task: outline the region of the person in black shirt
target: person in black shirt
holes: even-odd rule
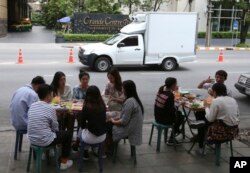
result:
[[[173,91],[175,91],[177,87],[177,82],[176,78],[175,78],[170,77],[165,80],[165,85],[164,85],[160,87],[155,100],[154,110],[154,114],[156,122],[165,125],[172,125],[174,122],[175,126],[175,130],[176,134],[171,134],[171,136],[167,143],[170,145],[172,145],[174,141],[173,140],[173,135],[179,134],[180,132],[180,126],[182,123],[184,118],[183,117],[181,113],[182,112],[177,111],[175,104],[175,100],[174,96]]]
[[[80,117],[80,125],[82,129],[81,135],[80,137],[85,143],[90,144],[95,144],[103,142],[106,138],[106,130],[107,132],[106,125],[106,107],[104,102],[101,96],[100,91],[96,86],[91,86],[87,89],[86,94],[86,96],[83,109],[82,108],[82,113]],[[88,158],[88,153],[85,149],[84,158],[86,161]]]

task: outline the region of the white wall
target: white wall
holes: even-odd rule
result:
[[[195,11],[199,13],[199,29],[197,29],[201,32],[205,32],[206,31],[207,15],[207,0],[194,0],[194,2],[195,8],[194,6]]]
[[[199,16],[198,27],[198,31],[201,32],[205,32],[206,30],[206,26],[207,16],[206,12],[207,4],[207,0],[193,0],[193,2],[191,6],[191,11],[194,12],[198,12]],[[189,12],[190,10],[189,3],[188,5],[188,0],[171,0],[171,5],[168,6],[171,6],[171,9],[167,8],[163,5],[160,11],[170,11],[185,12]]]

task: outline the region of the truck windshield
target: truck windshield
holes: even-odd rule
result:
[[[113,36],[105,41],[104,40],[104,44],[111,45],[112,45],[121,40],[124,36],[125,35],[117,34]]]

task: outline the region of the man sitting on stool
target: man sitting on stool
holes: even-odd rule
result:
[[[58,123],[55,109],[51,107],[50,103],[53,97],[52,89],[52,87],[46,84],[39,87],[37,92],[39,97],[40,101],[33,103],[30,108],[28,114],[28,137],[31,143],[31,144],[36,145],[42,147],[52,146],[54,145],[61,144],[62,146],[62,152],[60,168],[61,170],[65,170],[72,166],[73,162],[73,161],[68,159],[68,158],[70,154],[71,144],[71,135],[65,131],[59,131]]]

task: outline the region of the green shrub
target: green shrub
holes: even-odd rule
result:
[[[31,18],[32,24],[37,25],[42,25],[44,22],[42,18],[42,13],[40,12],[32,12]]]
[[[198,34],[198,38],[205,38],[206,34],[205,32],[199,32]]]
[[[212,32],[212,38],[219,38],[217,39],[222,38],[223,38],[227,39],[225,38],[229,39],[232,38],[232,32]],[[198,34],[198,38],[205,38],[206,36],[206,32],[199,32]],[[241,37],[240,36],[240,32],[237,32],[237,38]],[[247,38],[250,38],[250,31],[247,36]],[[234,39],[235,37],[235,33],[233,33],[234,35]]]
[[[245,43],[238,43],[236,46],[236,47],[249,48],[250,46],[250,45],[249,45]]]
[[[57,31],[56,34],[56,36],[60,37],[64,37],[64,32],[62,31]]]
[[[80,41],[104,41],[113,35],[107,34],[70,34],[64,33],[66,34],[63,34],[65,41],[71,41],[69,42]],[[213,32],[212,34],[212,38],[228,38],[232,38],[232,33],[230,32]],[[205,32],[199,32],[198,34],[198,38],[205,38],[206,34]],[[238,31],[237,36],[239,39],[240,34]],[[247,38],[250,38],[250,33],[249,31]],[[60,35],[63,33],[59,32],[61,33],[57,33],[56,35]],[[235,38],[235,35],[234,36]]]
[[[104,41],[113,35],[105,34],[64,34],[64,37],[65,41]]]
[[[22,24],[18,25],[13,25],[16,31],[30,31],[32,28],[32,24]]]

